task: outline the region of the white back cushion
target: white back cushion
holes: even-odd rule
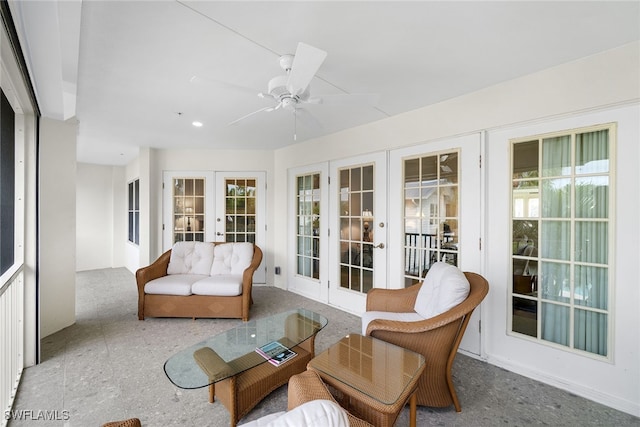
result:
[[[210,271],[210,275],[229,274],[242,274],[246,268],[250,265],[253,258],[253,244],[248,242],[232,243],[218,244],[214,246],[214,257]]]
[[[430,318],[438,315],[452,308],[465,300],[469,293],[470,285],[463,272],[454,266],[444,262],[437,262],[432,265],[425,278],[415,301],[414,310],[419,314],[425,318]]]
[[[176,242],[172,248],[169,264],[167,270],[167,274],[188,274],[209,275],[214,255],[214,247],[213,243],[195,242]]]
[[[349,420],[346,411],[335,402],[329,400],[316,399],[307,402],[283,414],[279,413],[277,416],[269,415],[264,417],[242,425],[244,427],[299,427],[303,426],[308,427],[349,427]]]

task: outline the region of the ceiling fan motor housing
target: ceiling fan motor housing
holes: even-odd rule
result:
[[[271,79],[268,84],[268,92],[276,101],[280,103],[282,108],[291,110],[295,108],[298,103],[306,101],[309,97],[309,86],[300,95],[292,95],[287,88],[287,84],[289,76],[284,75],[282,76],[278,76]]]
[[[291,95],[287,89],[286,85],[288,80],[288,76],[278,76],[271,79],[268,84],[268,93],[275,99],[279,101],[282,96]]]

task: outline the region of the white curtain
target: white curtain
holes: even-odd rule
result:
[[[558,260],[541,262],[540,290],[543,301],[541,308],[541,335],[542,339],[563,345],[570,346],[572,331],[574,348],[601,355],[607,355],[607,340],[608,314],[596,310],[608,310],[608,294],[609,186],[609,152],[608,129],[575,135],[575,162],[572,168],[572,147],[570,135],[542,140],[541,191],[541,215],[540,256],[547,260]],[[571,254],[571,242],[575,247]],[[572,194],[575,202],[571,204]]]

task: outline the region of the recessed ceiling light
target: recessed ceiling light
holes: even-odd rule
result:
[[[198,121],[194,121],[193,123],[192,121],[192,125],[196,127],[202,127],[203,125],[203,123]]]

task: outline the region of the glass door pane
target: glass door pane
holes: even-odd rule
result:
[[[336,203],[330,203],[329,254],[329,303],[356,313],[361,313],[365,311],[367,293],[374,287],[387,287],[387,202],[386,196],[387,168],[387,152],[378,152],[333,162],[330,166],[330,200]]]
[[[297,274],[303,276],[315,279],[319,279],[320,255],[320,179],[320,173],[302,175],[297,177],[296,201],[297,207],[296,213],[297,231],[297,248],[296,252],[297,264]]]
[[[198,241],[203,242],[205,239],[205,177],[181,177],[173,179],[172,191],[173,233],[173,243],[180,241]]]
[[[459,253],[459,175],[459,159],[458,150],[431,155],[404,159],[404,256],[405,286],[409,286],[420,281],[433,263],[441,260],[457,266]]]
[[[340,170],[340,249],[341,253],[340,268],[340,287],[366,294],[373,286],[373,247],[374,231],[370,225],[375,221],[373,201],[374,194],[373,183],[373,165],[348,168]]]
[[[256,180],[251,178],[227,178],[225,181],[225,242],[256,242],[256,199],[257,195]]]

